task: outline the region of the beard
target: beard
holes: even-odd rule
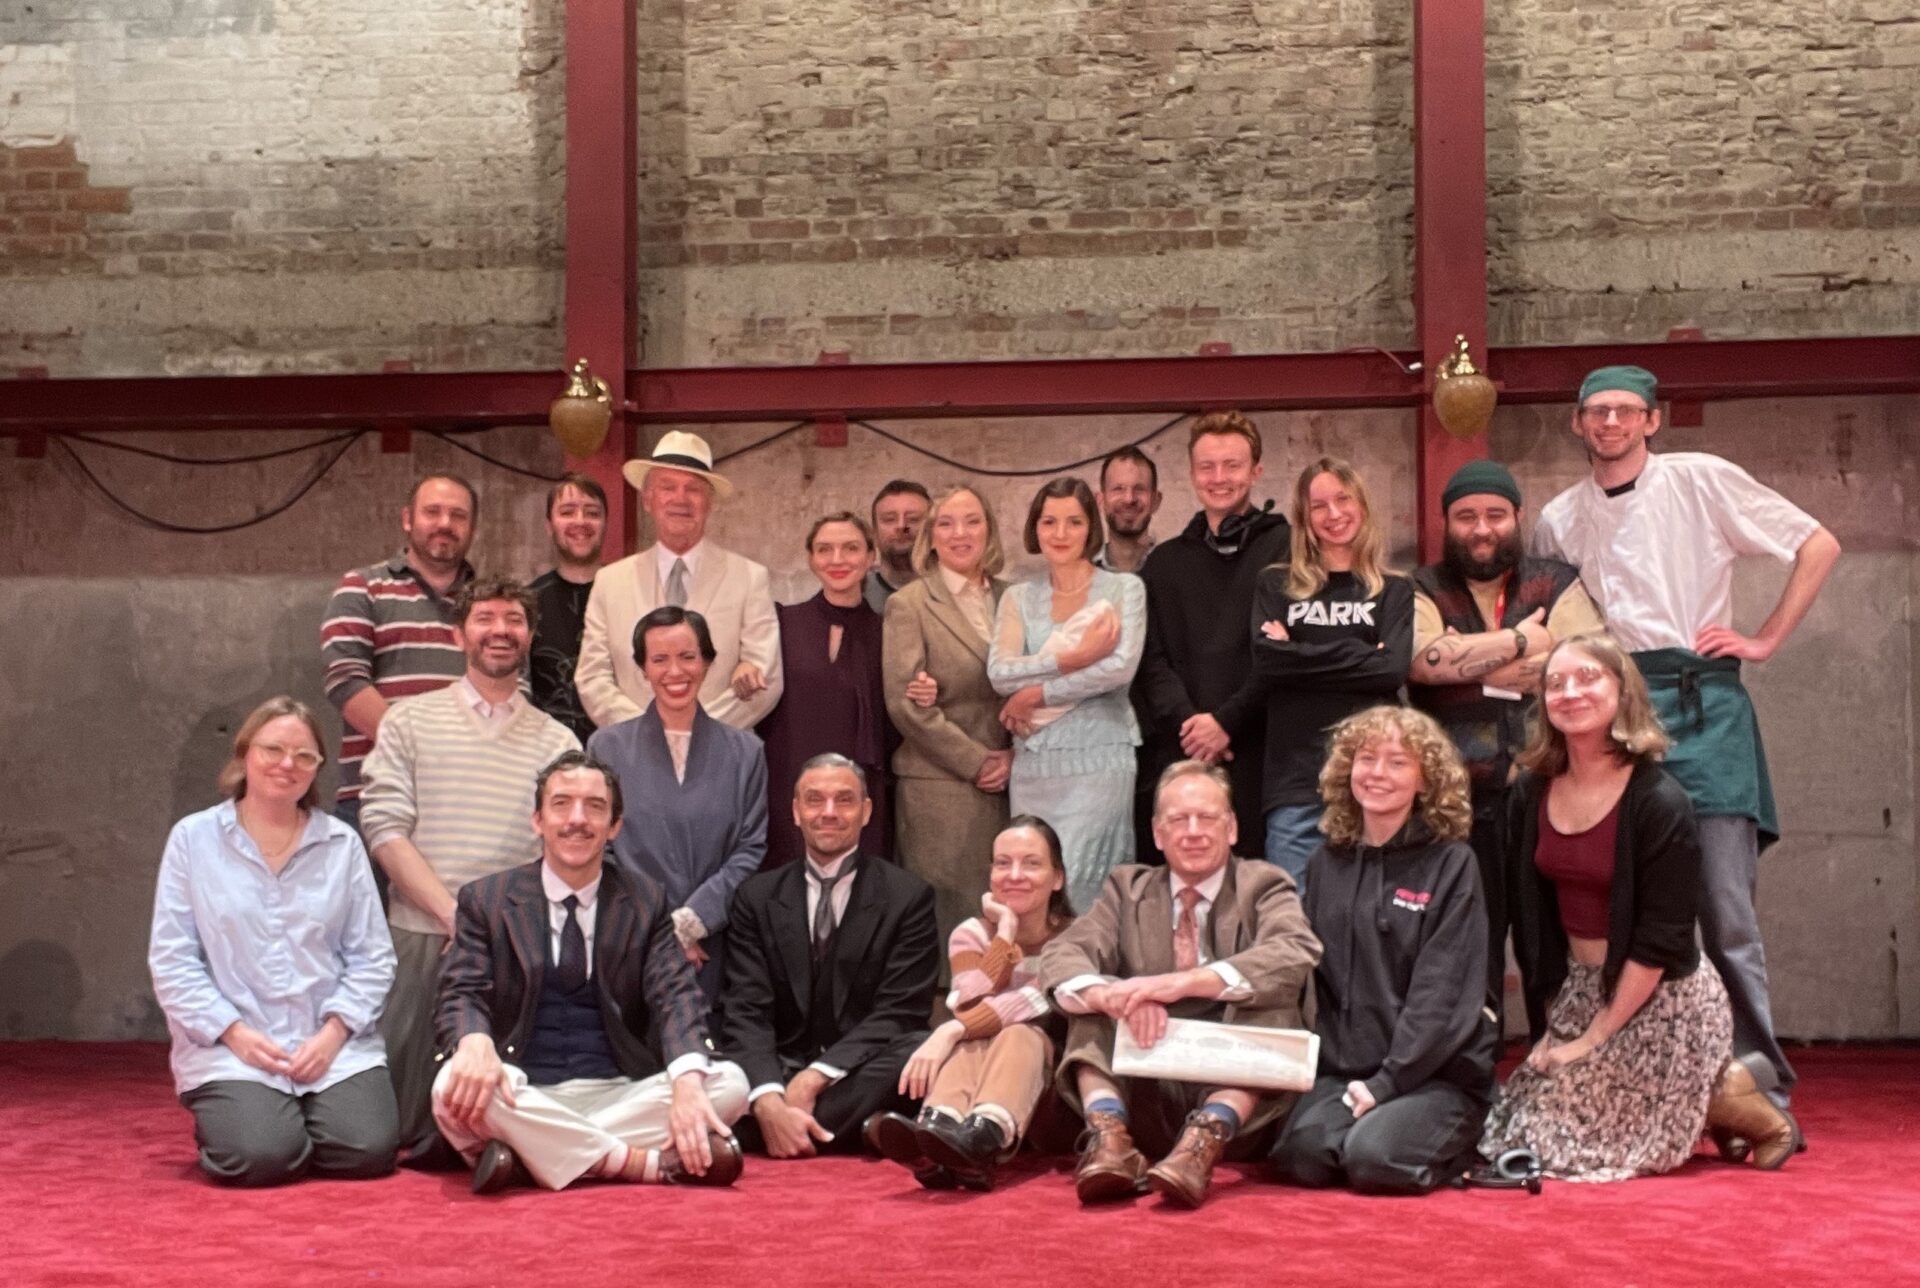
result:
[[[1117,512],[1107,516],[1106,525],[1109,532],[1113,535],[1129,540],[1137,539],[1147,531],[1150,525],[1150,513],[1143,509],[1136,518]]]
[[[1489,559],[1479,560],[1474,558],[1467,544],[1458,540],[1449,533],[1444,540],[1444,559],[1447,565],[1469,581],[1491,581],[1503,576],[1517,565],[1522,553],[1521,537],[1517,527],[1507,536],[1497,540]]]

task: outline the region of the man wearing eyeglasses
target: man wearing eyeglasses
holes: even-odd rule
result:
[[[1632,651],[1673,745],[1664,766],[1689,791],[1698,819],[1703,861],[1700,919],[1704,947],[1726,985],[1733,1009],[1735,1055],[1766,1058],[1780,1081],[1771,1093],[1784,1107],[1795,1078],[1774,1034],[1765,961],[1754,904],[1759,850],[1778,838],[1779,830],[1757,719],[1740,677],[1741,661],[1767,661],[1806,616],[1840,553],[1839,542],[1816,520],[1730,462],[1701,452],[1649,453],[1648,441],[1661,427],[1655,375],[1637,366],[1609,366],[1593,371],[1583,382],[1571,429],[1587,448],[1592,474],[1545,505],[1533,536],[1533,552],[1574,563],[1620,644]],[[1731,575],[1738,556],[1765,554],[1793,566],[1782,594],[1756,634],[1732,629]]]
[[[1088,1204],[1132,1198],[1151,1186],[1176,1205],[1191,1208],[1202,1203],[1215,1165],[1224,1156],[1249,1157],[1265,1148],[1266,1129],[1281,1119],[1296,1097],[1244,1088],[1119,1076],[1113,1071],[1115,1041],[1122,1023],[1142,1049],[1162,1040],[1170,1017],[1300,1029],[1304,989],[1322,949],[1308,925],[1291,877],[1275,865],[1232,855],[1238,829],[1226,772],[1194,759],[1168,766],[1155,793],[1154,834],[1167,866],[1125,865],[1114,870],[1093,907],[1045,946],[1040,975],[1070,1023],[1055,1090],[1083,1116],[1088,1129],[1074,1178],[1079,1199]],[[1151,1167],[1144,1149],[1161,1158]]]

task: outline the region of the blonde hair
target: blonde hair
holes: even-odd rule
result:
[[[1672,745],[1655,712],[1644,679],[1629,654],[1605,631],[1594,631],[1570,637],[1557,643],[1542,660],[1543,696],[1532,714],[1527,744],[1515,759],[1523,767],[1548,778],[1566,773],[1569,761],[1565,735],[1546,717],[1544,696],[1545,670],[1563,649],[1577,648],[1614,676],[1619,686],[1618,706],[1608,731],[1615,756],[1622,761],[1659,761]]]
[[[1005,556],[994,511],[976,489],[966,483],[946,487],[933,497],[929,509],[916,534],[911,556],[912,568],[922,576],[931,575],[938,566],[937,556],[933,548],[932,539],[935,523],[944,507],[961,494],[972,496],[980,505],[985,518],[987,539],[980,566],[981,575],[988,578],[996,577],[1005,567]]]
[[[1329,744],[1329,755],[1319,775],[1319,790],[1326,807],[1321,823],[1322,830],[1335,846],[1352,846],[1362,839],[1363,813],[1350,785],[1355,756],[1368,744],[1394,736],[1419,760],[1422,783],[1414,804],[1427,828],[1440,840],[1464,841],[1472,829],[1471,782],[1453,741],[1431,716],[1412,708],[1382,705],[1359,712],[1335,725]]]
[[[1189,455],[1200,438],[1208,436],[1228,436],[1241,438],[1249,444],[1252,463],[1257,464],[1261,461],[1263,444],[1259,430],[1247,416],[1236,410],[1229,409],[1206,413],[1195,420],[1189,429]]]
[[[1378,595],[1385,585],[1385,539],[1362,478],[1350,463],[1341,458],[1321,457],[1307,466],[1296,480],[1291,517],[1291,558],[1288,566],[1287,593],[1296,601],[1316,595],[1329,580],[1317,539],[1309,522],[1311,484],[1321,474],[1332,474],[1352,495],[1362,512],[1358,531],[1354,539],[1352,572],[1360,581],[1368,597]]]
[[[267,723],[279,718],[290,716],[300,719],[306,726],[314,741],[322,766],[326,763],[325,739],[313,710],[306,704],[290,696],[280,695],[264,701],[246,717],[234,735],[230,758],[218,775],[217,786],[224,797],[237,801],[246,795],[246,762],[253,740]],[[316,766],[315,778],[299,802],[303,808],[314,809],[319,802],[318,773],[320,766]]]

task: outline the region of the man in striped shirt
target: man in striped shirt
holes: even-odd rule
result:
[[[453,611],[453,598],[474,574],[466,559],[477,518],[478,498],[471,485],[456,476],[434,473],[418,480],[401,517],[406,546],[391,558],[346,573],[330,600],[320,631],[326,696],[342,714],[345,729],[338,759],[337,816],[355,827],[359,823],[363,760],[370,751],[390,704],[396,699],[442,688],[459,679],[467,665]]]
[[[533,705],[520,686],[535,618],[534,595],[517,581],[481,576],[466,583],[453,607],[466,670],[454,684],[396,701],[384,715],[377,744],[366,759],[361,825],[370,853],[391,880],[390,925],[398,964],[382,1023],[400,1119],[401,1145],[416,1157],[436,1139],[429,1105],[434,1074],[434,1009],[442,955],[453,931],[458,890],[474,880],[536,860],[542,849],[532,826],[535,782],[543,768],[580,744],[571,732]]]

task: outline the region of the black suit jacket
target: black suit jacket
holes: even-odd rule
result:
[[[893,863],[862,852],[833,948],[835,1039],[825,1050],[814,1050],[808,1034],[814,976],[804,860],[748,878],[735,893],[730,920],[722,1049],[745,1071],[750,1087],[786,1082],[793,1072],[817,1059],[851,1073],[901,1037],[927,1028],[941,956],[932,887]]]
[[[668,901],[657,882],[606,863],[597,897],[592,975],[608,1037],[621,1073],[635,1080],[653,1076],[682,1054],[709,1052],[705,1019],[707,1003],[672,929]],[[502,1059],[510,1062],[523,1055],[548,964],[550,927],[548,904],[541,877],[542,860],[468,883],[458,895],[455,932],[443,966],[436,1015],[436,1037],[442,1053],[450,1053],[462,1038],[477,1031],[490,1034]]]

